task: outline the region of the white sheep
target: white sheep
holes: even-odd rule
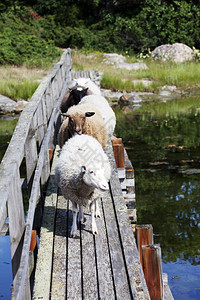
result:
[[[99,191],[105,191],[109,189],[108,182],[110,178],[111,170],[109,161],[100,144],[95,138],[87,135],[76,135],[67,141],[63,147],[57,162],[55,169],[55,174],[58,185],[59,186],[64,197],[72,202],[73,206],[73,221],[70,235],[75,238],[76,234],[77,226],[76,222],[78,210],[78,204],[79,206],[79,212],[78,221],[83,223],[84,219],[82,206],[86,207],[89,206],[91,211],[92,223],[92,234],[98,234],[95,217],[99,215],[98,207],[95,215],[95,208],[97,205],[97,199],[99,196]]]
[[[104,121],[104,124],[105,126],[109,137],[113,137],[111,136],[113,135],[116,123],[116,117],[114,112],[110,106],[108,102],[103,96],[99,95],[87,95],[89,96],[84,96],[81,100],[78,105],[85,104],[93,105],[98,109],[102,116]]]
[[[74,86],[77,85],[84,86],[84,87],[89,89],[92,94],[101,95],[101,91],[99,87],[89,78],[78,78],[73,80],[73,84]]]
[[[74,135],[77,134],[81,135],[82,134],[87,134],[94,137],[99,141],[103,148],[105,148],[108,138],[106,127],[104,126],[104,122],[101,114],[94,105],[83,104],[81,105],[75,105],[69,108],[66,114],[63,114],[68,118],[63,121],[58,134],[58,143],[61,148],[66,141]]]

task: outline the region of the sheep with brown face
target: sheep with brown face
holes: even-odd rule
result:
[[[58,143],[61,148],[67,140],[73,136],[79,134],[77,135],[86,134],[92,136],[97,139],[104,149],[107,142],[108,136],[101,113],[94,106],[86,104],[82,104],[80,105],[76,105],[69,108],[67,113],[63,115],[67,118],[63,122],[60,128],[58,135]]]

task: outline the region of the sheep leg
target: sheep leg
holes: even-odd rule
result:
[[[79,210],[78,221],[80,223],[84,223],[84,219],[83,208],[80,204],[79,206]]]
[[[97,218],[101,218],[100,209],[99,208],[98,201],[96,198],[95,203],[95,217]]]
[[[91,215],[92,221],[92,231],[93,235],[94,235],[98,234],[95,218],[95,201],[93,201],[90,206]]]
[[[73,203],[73,209],[72,207],[73,215],[73,219],[71,231],[70,235],[71,237],[75,237],[76,236],[77,226],[77,218],[78,208],[76,203]]]

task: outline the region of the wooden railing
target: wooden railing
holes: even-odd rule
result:
[[[0,166],[0,232],[7,230],[6,225],[9,231],[13,279],[13,288],[12,299],[31,299],[31,295],[29,279],[29,253],[33,223],[36,228],[37,226],[36,218],[39,216],[34,212],[42,200],[45,185],[47,182],[50,172],[49,149],[54,150],[56,132],[59,121],[59,108],[60,102],[71,78],[71,71],[72,65],[70,49],[66,49],[61,56],[61,60],[57,63],[49,74],[44,78],[21,115],[9,145]],[[28,196],[28,210],[26,220],[25,219],[24,194],[23,191],[24,187]]]

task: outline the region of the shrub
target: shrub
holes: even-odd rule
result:
[[[10,64],[21,65],[25,63],[28,66],[36,66],[44,68],[50,65],[55,59],[59,57],[61,52],[55,47],[55,43],[51,40],[46,41],[40,37],[39,33],[38,28],[33,22],[28,24],[18,18],[16,18],[12,15],[9,17],[4,15],[0,22],[0,64]]]

